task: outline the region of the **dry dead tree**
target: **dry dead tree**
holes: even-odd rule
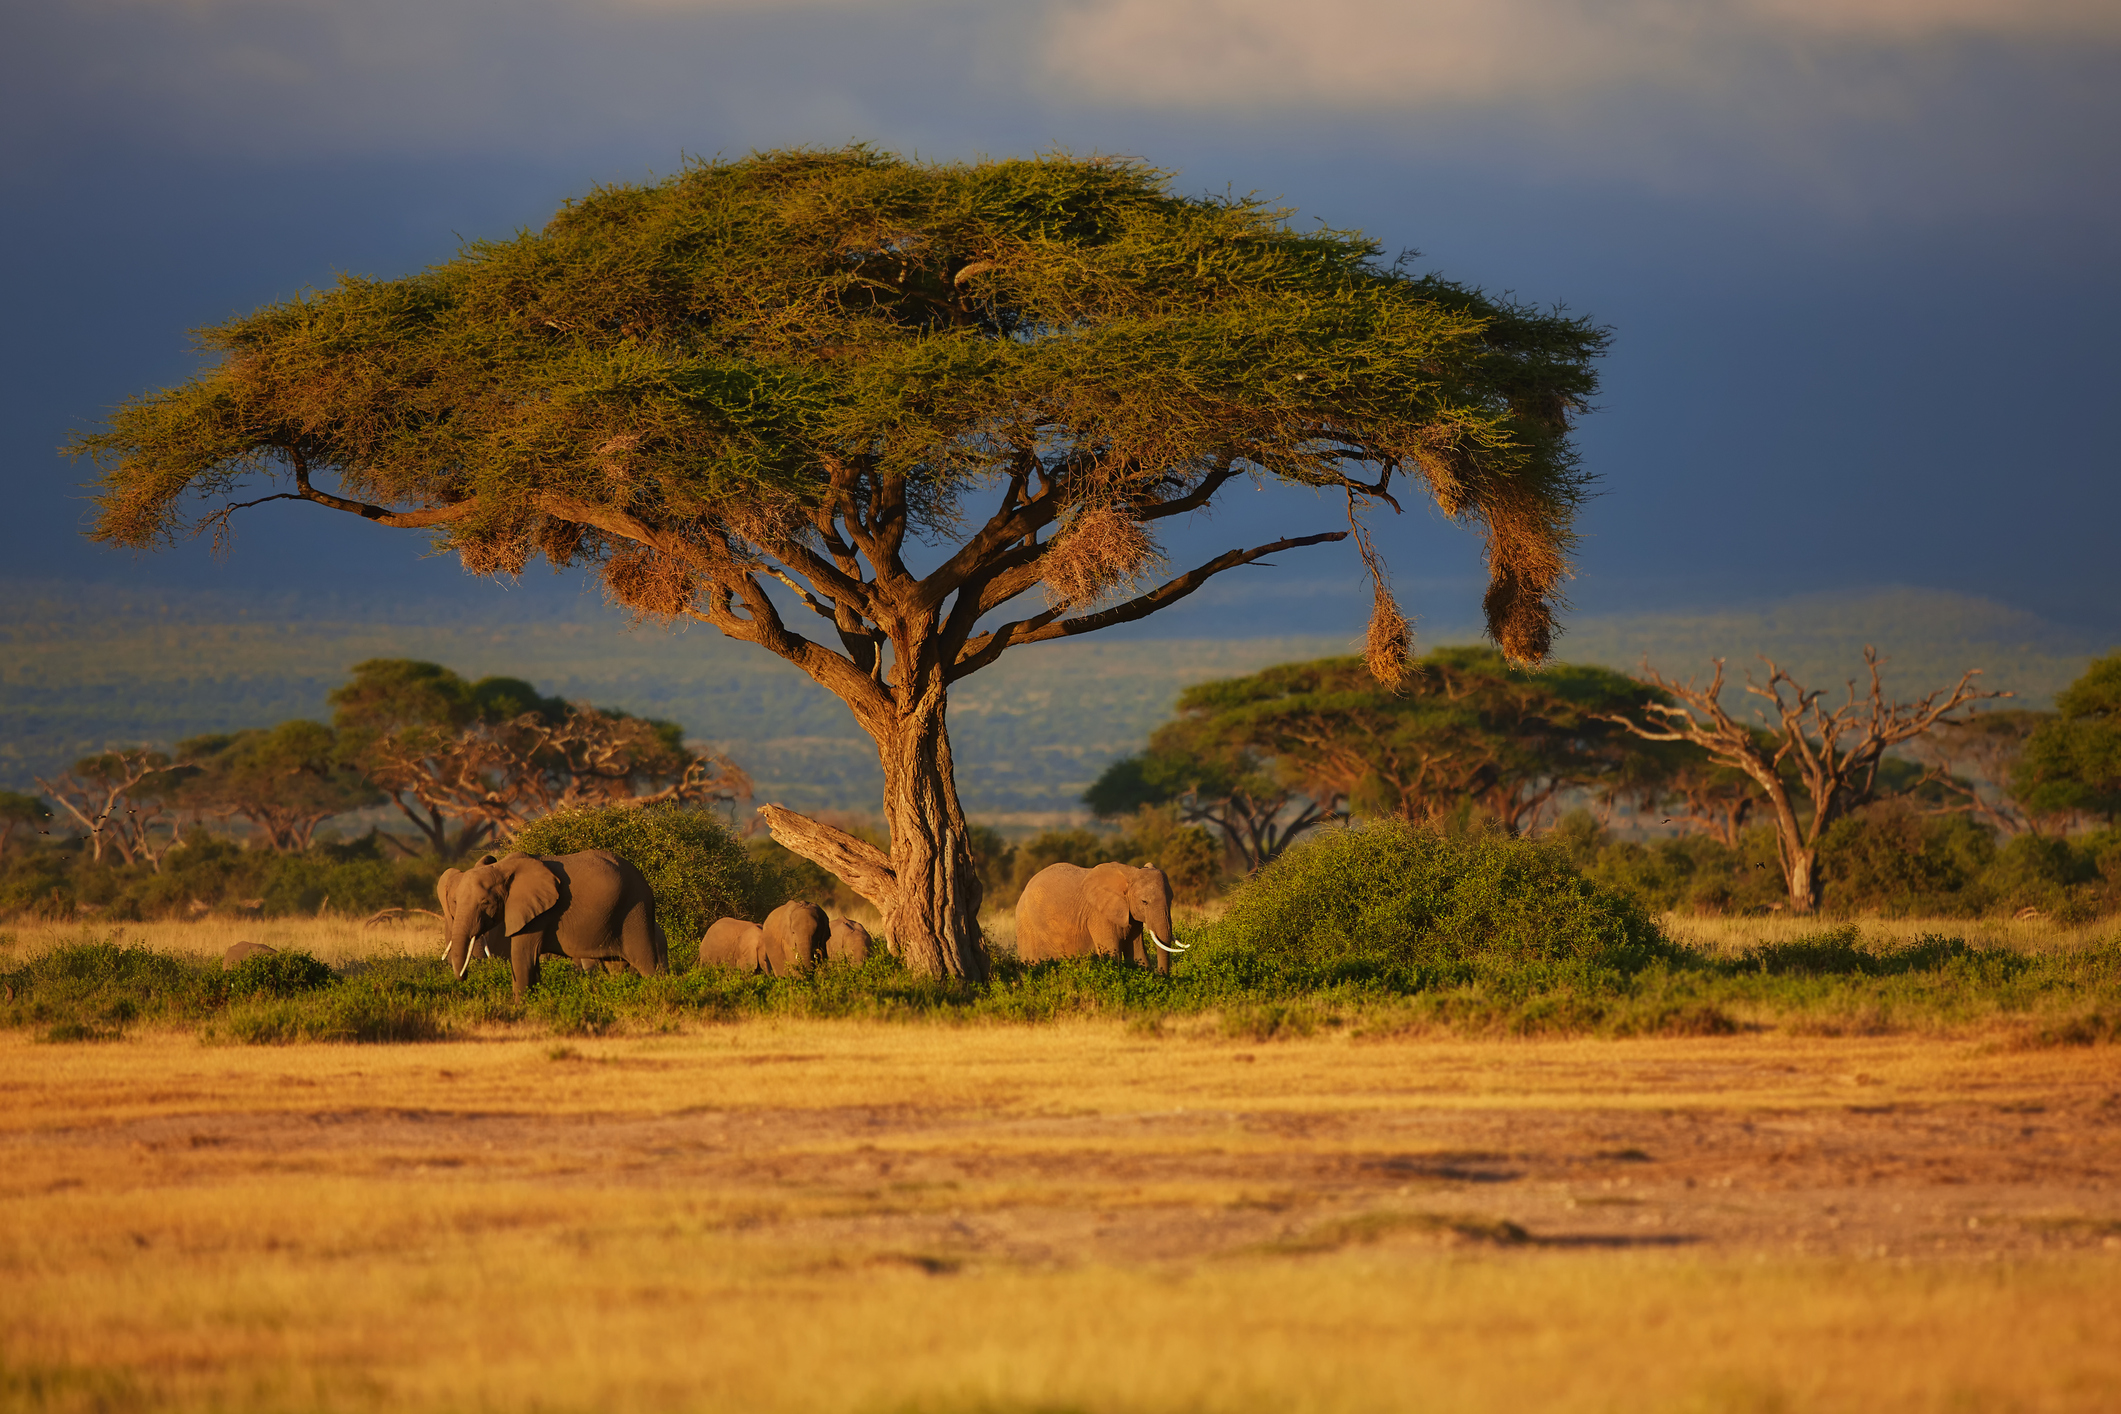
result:
[[[1860,696],[1855,678],[1847,681],[1847,701],[1829,711],[1824,690],[1805,689],[1789,672],[1762,654],[1769,673],[1764,685],[1748,679],[1745,691],[1773,706],[1758,712],[1764,731],[1733,719],[1720,702],[1726,660],[1715,658],[1713,678],[1706,688],[1668,680],[1643,662],[1642,677],[1677,700],[1671,704],[1646,702],[1639,710],[1645,722],[1621,713],[1603,717],[1647,741],[1688,742],[1704,750],[1717,762],[1746,773],[1767,797],[1792,913],[1811,913],[1818,905],[1817,849],[1820,839],[1834,822],[1875,797],[1878,771],[1887,749],[1918,737],[1947,720],[1947,714],[1968,702],[2011,695],[1974,689],[1979,670],[1967,670],[1955,686],[1907,703],[1892,701],[1884,693],[1878,655],[1869,645],[1863,651],[1870,685]],[[1809,808],[1800,812],[1800,792]]]

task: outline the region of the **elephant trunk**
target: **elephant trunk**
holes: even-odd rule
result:
[[[464,978],[474,957],[473,942],[479,932],[476,916],[451,920],[445,959],[453,974],[460,980]]]
[[[1144,920],[1144,929],[1153,944],[1167,954],[1175,955],[1187,950],[1187,946],[1177,940],[1168,906],[1157,910],[1153,916]]]

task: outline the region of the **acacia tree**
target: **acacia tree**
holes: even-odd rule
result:
[[[1529,829],[1562,792],[1577,789],[1620,791],[1632,785],[1626,740],[1597,714],[1632,701],[1640,690],[1624,676],[1596,667],[1557,665],[1538,673],[1515,668],[1493,649],[1456,647],[1437,650],[1418,661],[1402,688],[1382,687],[1356,656],[1274,666],[1251,676],[1195,685],[1181,697],[1181,707],[1201,735],[1229,750],[1248,750],[1272,761],[1280,779],[1297,783],[1314,810],[1396,815],[1416,821],[1437,821],[1470,802],[1510,830]]]
[[[1939,723],[1927,736],[1908,744],[1905,754],[1929,769],[1923,783],[1933,785],[1951,804],[1944,809],[1972,814],[2002,835],[2013,836],[2033,830],[2038,816],[2012,795],[2013,781],[2030,741],[2058,715],[2028,708],[1977,712],[1960,721]]]
[[[2056,700],[2056,713],[2026,732],[2020,757],[2011,771],[2011,796],[2030,816],[2102,815],[2110,824],[2121,819],[2121,653],[2096,660]]]
[[[922,164],[859,148],[701,163],[656,186],[598,188],[533,234],[468,246],[456,260],[396,282],[350,279],[204,332],[217,363],[185,386],[136,398],[73,445],[103,470],[98,538],[135,547],[230,524],[240,488],[263,475],[287,485],[273,496],[432,535],[474,572],[515,573],[533,556],[595,567],[612,597],[648,616],[692,616],[787,659],[844,701],[878,746],[890,852],[773,805],[760,808],[776,839],[869,898],[908,964],[933,973],[980,974],[978,876],[956,790],[945,716],[952,684],[1013,650],[1143,618],[1180,600],[1217,574],[1283,550],[1355,536],[1377,581],[1370,656],[1388,678],[1400,670],[1407,634],[1358,515],[1410,483],[1487,536],[1489,633],[1517,660],[1543,659],[1583,485],[1568,420],[1593,392],[1603,330],[1382,262],[1378,245],[1354,232],[1290,229],[1284,212],[1254,200],[1176,196],[1163,172],[1117,158]],[[1252,477],[1343,491],[1350,525],[1227,552],[1166,576],[1154,531]],[[1043,606],[1009,607],[1043,586]]]
[[[182,784],[174,800],[180,807],[199,815],[242,816],[257,828],[270,848],[285,853],[309,849],[318,827],[333,816],[380,802],[384,796],[336,758],[338,742],[332,728],[296,718],[272,728],[198,737],[179,743],[176,752],[199,770]]]
[[[1145,752],[1113,761],[1082,796],[1099,818],[1111,819],[1133,814],[1146,806],[1175,806],[1184,822],[1212,825],[1222,837],[1225,854],[1249,874],[1277,857],[1303,833],[1339,815],[1339,797],[1299,778],[1295,762],[1268,756],[1210,712],[1197,686],[1180,695],[1177,719],[1156,729]]]
[[[50,807],[38,796],[7,790],[0,790],[0,855],[4,855],[6,847],[16,828],[25,823],[33,824],[40,834],[49,834],[44,824],[53,817]]]
[[[107,842],[128,866],[144,860],[159,874],[163,856],[180,841],[172,801],[196,767],[150,748],[139,747],[101,753],[80,760],[54,780],[36,777],[36,785],[80,825],[91,842],[92,860],[101,863]],[[158,841],[153,831],[166,828],[168,836]]]
[[[433,853],[444,858],[460,855],[489,839],[509,840],[533,820],[561,809],[617,803],[632,805],[728,803],[751,794],[750,780],[737,766],[715,753],[689,748],[680,725],[541,696],[520,678],[490,677],[471,683],[438,663],[379,659],[356,664],[353,680],[331,694],[345,739],[344,753],[422,833]]]
[[[1785,670],[1763,656],[1769,674],[1764,685],[1748,680],[1745,692],[1765,700],[1765,729],[1735,720],[1720,701],[1726,660],[1714,659],[1715,672],[1707,687],[1668,680],[1644,664],[1641,676],[1666,700],[1642,701],[1638,719],[1623,712],[1605,718],[1646,741],[1689,743],[1706,751],[1713,760],[1746,774],[1765,798],[1777,833],[1778,851],[1792,913],[1811,913],[1818,906],[1820,882],[1816,868],[1819,841],[1834,822],[1876,798],[1885,752],[1948,721],[1947,714],[1968,702],[2011,695],[1974,690],[1978,670],[1966,671],[1955,686],[1903,704],[1885,696],[1876,650],[1865,646],[1868,690],[1860,694],[1855,679],[1847,681],[1845,702],[1829,709],[1824,690],[1806,689]]]

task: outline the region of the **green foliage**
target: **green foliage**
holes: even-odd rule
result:
[[[227,993],[231,998],[290,997],[330,985],[336,979],[332,969],[306,952],[280,951],[269,954],[255,954],[241,961],[226,980]]]
[[[276,850],[293,851],[308,847],[317,826],[331,816],[381,802],[385,797],[340,759],[341,747],[334,729],[297,718],[272,727],[193,738],[178,744],[177,755],[198,769],[177,791],[174,803],[198,815],[248,818]]]
[[[190,497],[226,490],[269,466],[334,470],[348,493],[396,504],[477,506],[446,520],[448,542],[474,571],[516,570],[532,555],[597,564],[617,595],[653,613],[680,608],[690,595],[643,552],[617,553],[598,513],[563,518],[531,498],[560,494],[689,538],[714,532],[727,511],[813,505],[846,448],[899,484],[914,532],[954,530],[962,491],[1008,477],[1020,445],[1065,465],[1092,451],[1101,476],[1130,475],[1147,491],[1231,456],[1298,484],[1343,485],[1343,447],[1422,479],[1450,514],[1485,522],[1496,588],[1488,600],[1496,633],[1519,657],[1543,657],[1571,513],[1584,492],[1567,420],[1593,396],[1605,333],[1583,319],[1535,310],[1383,263],[1377,243],[1355,233],[1289,225],[1288,213],[1251,198],[1178,197],[1165,174],[1133,160],[1059,156],[962,164],[916,163],[860,147],[697,163],[653,187],[606,186],[565,207],[540,231],[468,246],[456,260],[395,282],[353,279],[228,322],[200,336],[215,363],[188,385],[137,399],[75,445],[105,468],[99,537],[152,545],[188,521]]]
[[[2012,778],[2011,795],[2036,817],[2079,812],[2102,816],[2111,824],[2121,820],[2121,653],[2095,660],[2080,677],[2057,697],[2057,718],[2042,723],[2027,737]]]
[[[1824,896],[1835,909],[1898,916],[1962,912],[1962,894],[1979,878],[1997,851],[1989,833],[1962,815],[1921,816],[1903,802],[1889,802],[1840,819],[1821,837],[1819,859]]]
[[[1336,809],[1438,822],[1467,802],[1512,829],[1565,789],[1641,793],[1662,770],[1662,755],[1599,717],[1658,697],[1656,691],[1604,668],[1559,663],[1535,673],[1514,666],[1491,647],[1440,648],[1421,660],[1409,682],[1396,690],[1378,685],[1360,656],[1279,665],[1245,677],[1198,684],[1181,694],[1178,718],[1153,739],[1149,753],[1115,765],[1087,797],[1102,811],[1136,798],[1157,803],[1189,799],[1200,817],[1216,821],[1236,853],[1253,865],[1275,856],[1289,839],[1263,827],[1301,798],[1310,804],[1307,824]]]
[[[48,1038],[56,1040],[91,1040],[108,1038],[139,1022],[185,1022],[209,1014],[226,998],[226,984],[218,970],[111,940],[57,948],[0,977],[0,1018],[11,1027],[49,1027]]]
[[[1197,932],[1190,964],[1248,986],[1264,978],[1307,987],[1357,981],[1409,992],[1464,982],[1483,966],[1530,968],[1559,978],[1629,974],[1676,955],[1638,902],[1586,880],[1559,849],[1495,833],[1470,833],[1454,837],[1395,819],[1325,832],[1296,846],[1233,892],[1227,913],[1203,934]]]
[[[431,908],[442,861],[398,856],[374,833],[350,842],[317,844],[296,854],[244,849],[231,841],[196,831],[163,857],[160,873],[145,865],[93,864],[78,840],[60,840],[0,856],[0,916],[21,915],[67,921],[91,910],[112,921],[192,916],[194,903],[253,916],[314,915],[324,909],[361,916],[388,907]]]
[[[524,829],[511,844],[513,849],[539,856],[561,855],[591,849],[607,850],[639,868],[655,894],[658,920],[665,931],[673,968],[687,969],[697,960],[699,941],[710,924],[723,916],[756,917],[760,879],[750,856],[720,817],[706,811],[668,805],[640,807],[616,805],[601,808],[555,812]]]
[[[2064,955],[1981,950],[1949,936],[1878,945],[1846,926],[1717,960],[1674,948],[1640,966],[1522,955],[1509,949],[1465,952],[1459,966],[1349,975],[1349,970],[1289,968],[1273,951],[1210,935],[1166,977],[1107,958],[997,967],[988,985],[914,975],[883,954],[858,967],[835,962],[786,979],[709,969],[652,978],[586,973],[549,961],[526,1006],[512,1001],[510,968],[498,961],[479,962],[461,982],[434,958],[376,959],[319,982],[310,970],[271,991],[240,993],[234,973],[109,942],[84,941],[0,973],[0,1024],[61,1042],[112,1040],[141,1025],[196,1027],[204,1040],[251,1044],[419,1042],[495,1025],[571,1036],[666,1030],[770,1015],[1024,1024],[1084,1015],[1129,1019],[1144,1034],[1166,1034],[1164,1020],[1206,1014],[1223,1033],[1264,1041],[1343,1026],[1374,1035],[1423,1028],[1482,1034],[1714,1035],[1761,1024],[1822,1035],[2006,1022],[2027,1046],[2110,1043],[2121,1008],[2121,941]]]
[[[2083,921],[2121,908],[2121,836],[2112,831],[2066,837],[2025,832],[2000,842],[1965,813],[1920,814],[1905,801],[1889,801],[1857,811],[1834,824],[1821,841],[1822,912],[1831,915],[1971,917],[2015,913],[2030,906],[2063,921]],[[1772,830],[1762,825],[1744,833],[1736,850],[1699,834],[1644,841],[1611,840],[1590,816],[1580,813],[1566,818],[1549,839],[1566,850],[1590,878],[1608,888],[1630,893],[1651,909],[1723,914],[1767,912],[1785,903]]]

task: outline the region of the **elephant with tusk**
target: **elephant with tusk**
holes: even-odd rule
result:
[[[1156,866],[1135,867],[1110,861],[1088,869],[1064,863],[1051,865],[1034,876],[1024,889],[1016,908],[1018,957],[1025,962],[1081,956],[1115,956],[1169,974],[1171,957],[1187,950],[1176,938],[1171,918],[1171,889],[1166,875]]]
[[[644,977],[668,972],[668,944],[656,919],[653,890],[636,867],[608,851],[591,850],[546,859],[515,853],[485,859],[469,870],[452,872],[438,888],[448,943],[446,961],[460,979],[481,950],[510,959],[518,1001],[536,981],[541,955],[564,956],[587,969],[599,962],[622,961]]]

